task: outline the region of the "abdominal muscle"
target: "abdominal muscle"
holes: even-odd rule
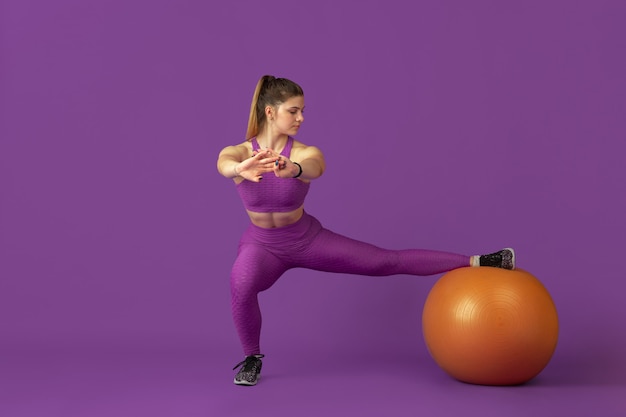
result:
[[[296,222],[302,217],[304,209],[302,205],[298,208],[289,212],[278,212],[262,213],[246,210],[253,224],[259,227],[269,229],[287,226]]]

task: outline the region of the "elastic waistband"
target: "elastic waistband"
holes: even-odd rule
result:
[[[321,228],[319,221],[314,217],[303,211],[301,218],[295,222],[286,226],[275,228],[265,228],[257,226],[251,223],[242,238],[242,242],[250,240],[261,243],[270,244],[274,244],[287,241],[291,242],[301,240],[311,234],[316,234]]]

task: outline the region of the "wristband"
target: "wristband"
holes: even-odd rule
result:
[[[293,161],[291,162],[299,168],[299,172],[292,178],[297,178],[301,176],[303,172],[302,166],[298,163]]]

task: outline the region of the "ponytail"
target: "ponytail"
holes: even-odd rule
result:
[[[264,75],[258,80],[253,96],[250,111],[246,136],[247,141],[258,135],[259,131],[264,127],[266,122],[265,109],[268,105],[275,107],[279,105],[291,97],[304,95],[301,87],[294,82],[284,78],[277,78],[271,75]]]
[[[259,98],[266,82],[270,80],[276,78],[270,75],[264,75],[258,80],[253,96],[250,111],[248,124],[246,136],[246,140],[249,140],[257,135],[259,130],[260,125],[260,121],[264,119],[263,112],[264,114],[264,107],[260,109],[261,111],[259,112]]]

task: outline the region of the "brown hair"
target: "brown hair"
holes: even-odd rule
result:
[[[279,78],[269,75],[264,75],[258,82],[254,92],[250,111],[246,139],[249,140],[257,135],[264,126],[266,121],[265,109],[268,105],[274,107],[278,106],[290,98],[304,95],[302,88],[296,83],[285,78]]]

